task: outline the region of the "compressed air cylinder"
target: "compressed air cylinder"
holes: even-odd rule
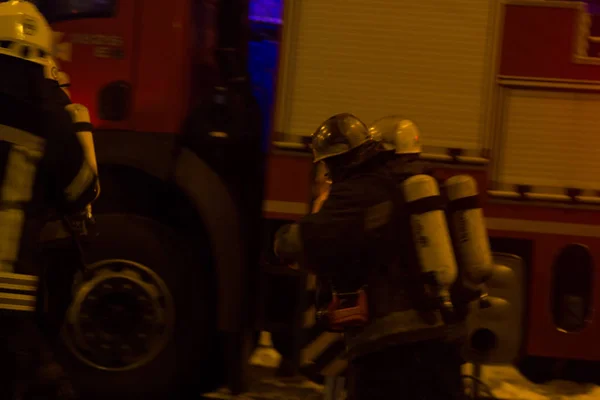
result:
[[[476,182],[470,175],[458,175],[448,179],[445,183],[448,199],[448,219],[454,242],[454,246],[463,277],[462,282],[465,287],[475,290],[481,290],[483,283],[489,279],[493,270],[493,263],[489,240],[482,209],[478,202],[478,191]]]
[[[416,248],[419,265],[422,273],[427,275],[433,274],[438,285],[437,292],[445,307],[452,307],[449,290],[457,277],[457,266],[445,215],[438,185],[435,179],[428,175],[416,175],[405,180],[402,185],[403,194],[410,217],[410,226]]]
[[[90,120],[89,110],[84,106],[80,104],[68,104],[65,108],[69,113],[72,119],[73,124],[75,128],[76,134],[82,146],[85,158],[95,174],[98,175],[98,168],[92,131],[93,127]],[[96,199],[100,194],[100,181],[96,180]]]
[[[80,104],[71,104],[65,107],[69,113],[75,126],[77,135],[83,147],[85,157],[96,174],[98,171],[93,136],[92,132],[93,128],[90,122],[90,117],[88,109],[84,106]]]

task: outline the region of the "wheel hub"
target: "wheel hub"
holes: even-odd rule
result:
[[[72,353],[82,361],[95,368],[104,370],[121,371],[137,368],[150,362],[163,350],[168,341],[174,325],[174,305],[168,289],[160,277],[148,268],[140,264],[125,260],[106,260],[89,267],[89,274],[76,290],[73,303],[69,311],[65,331],[63,336]]]

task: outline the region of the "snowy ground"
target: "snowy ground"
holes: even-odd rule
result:
[[[600,400],[600,386],[588,384],[581,384],[565,381],[555,381],[542,385],[537,385],[530,382],[523,377],[515,368],[508,366],[489,366],[483,368],[482,374],[483,381],[489,385],[492,390],[494,395],[500,399],[531,400]]]
[[[514,368],[510,366],[484,366],[482,370],[482,379],[491,389],[495,397],[504,400],[600,400],[600,386],[562,381],[554,381],[544,385],[537,385],[528,381]],[[244,400],[265,400],[270,399],[293,400],[323,400],[324,387],[299,378],[280,380],[274,378],[264,371],[271,371],[278,366],[281,356],[270,345],[269,336],[262,334],[261,339],[261,345],[252,356],[251,363],[262,371],[258,375],[249,393],[236,397],[228,395],[226,390],[205,395],[205,399]],[[466,366],[464,374],[471,374],[472,366]],[[333,400],[343,400],[343,396]]]

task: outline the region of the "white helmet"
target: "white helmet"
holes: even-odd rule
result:
[[[374,140],[381,142],[386,151],[395,151],[395,153],[400,155],[405,154],[419,154],[423,151],[420,141],[420,133],[418,128],[414,122],[399,116],[394,115],[381,118],[370,125],[369,132],[370,137]]]
[[[4,54],[40,64],[46,65],[46,61],[53,51],[53,36],[52,31],[47,21],[34,4],[27,1],[17,0],[13,0],[0,3],[0,54]]]

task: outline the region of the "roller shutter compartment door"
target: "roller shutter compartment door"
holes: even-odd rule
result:
[[[551,189],[559,188],[600,189],[600,94],[557,92],[530,90],[510,90],[507,96],[504,124],[504,137],[498,174],[498,180],[504,184],[520,184]]]
[[[488,55],[496,0],[438,0],[416,1],[381,0],[293,0],[288,3],[284,20],[285,29],[283,48],[284,59],[280,79],[279,105],[276,131],[292,135],[311,135],[323,120],[336,113],[353,112],[367,123],[385,115],[400,114],[416,121],[421,129],[425,145],[449,148],[477,149],[481,146],[490,64]]]

